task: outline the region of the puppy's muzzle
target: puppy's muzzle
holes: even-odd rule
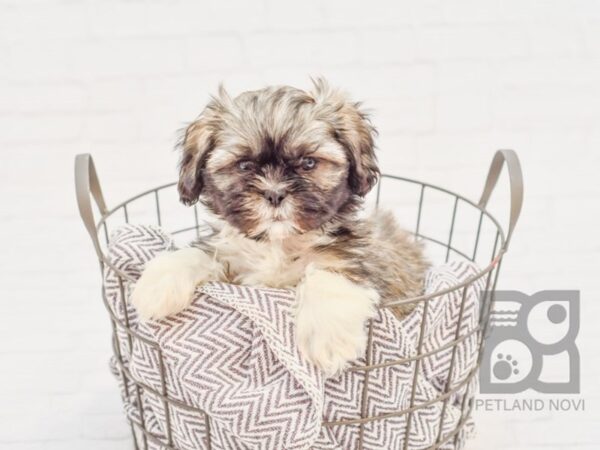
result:
[[[266,190],[263,194],[264,196],[269,202],[273,207],[278,207],[284,199],[286,197],[287,193],[283,190]]]

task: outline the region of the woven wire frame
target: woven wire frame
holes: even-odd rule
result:
[[[391,175],[383,175],[375,191],[375,205],[379,206],[385,185],[394,184],[394,193],[408,186],[416,187],[417,196],[414,200],[418,207],[412,232],[416,239],[443,250],[446,262],[452,257],[478,263],[481,268],[475,275],[456,285],[427,295],[387,303],[380,307],[387,308],[403,303],[424,303],[416,355],[379,364],[372,364],[373,320],[368,323],[368,341],[364,364],[347,369],[364,373],[360,418],[323,423],[324,427],[358,426],[358,449],[362,450],[365,424],[407,414],[404,449],[408,449],[412,418],[415,411],[439,402],[441,406],[439,433],[435,444],[428,448],[435,449],[451,441],[456,445],[461,431],[469,419],[475,405],[468,398],[483,355],[484,343],[502,258],[507,249],[507,239],[500,224],[483,206],[450,191],[430,184]],[[169,396],[165,366],[159,345],[140,334],[130,326],[126,305],[122,305],[125,314],[122,320],[110,309],[103,286],[103,300],[111,320],[113,352],[126,397],[135,396],[136,414],[128,414],[135,449],[147,450],[150,442],[163,449],[180,450],[174,445],[171,424],[173,408],[179,408],[198,415],[204,421],[205,427],[204,446],[211,450],[210,416],[205,412]],[[371,372],[387,367],[406,364],[414,365],[409,407],[395,412],[369,416],[367,410],[367,397]],[[452,292],[458,292],[462,301],[453,341],[429,352],[422,352],[428,306],[431,300]],[[153,204],[154,221],[158,225],[164,225],[161,199],[166,198],[169,190],[174,190],[175,183],[169,183],[141,193],[102,213],[96,227],[97,237],[109,246],[111,227],[108,222],[130,223],[133,207],[141,201],[150,199]],[[415,398],[417,383],[423,358],[451,348],[452,352],[445,389],[438,397],[416,405]],[[160,373],[160,390],[132,378],[127,364],[136,339],[153,349],[158,357]],[[448,233],[444,240],[424,232],[423,211],[430,191],[442,196],[452,204],[452,213],[448,219]],[[467,290],[482,277],[486,281],[480,304],[479,325],[465,334],[460,334]],[[475,367],[461,380],[452,380],[458,345],[473,334],[477,335],[478,353]],[[143,405],[143,396],[152,396],[162,403],[167,427],[163,436],[148,431]],[[468,251],[455,244],[456,223],[461,211],[467,209],[475,213],[475,231],[470,237],[471,247]],[[189,225],[168,230],[173,235],[184,235],[198,238],[206,230],[201,219],[202,212],[195,204],[191,214],[186,210]],[[443,434],[443,427],[449,399],[462,388],[464,393],[460,411],[460,419],[452,430]],[[128,283],[136,282],[133,278],[112,265],[103,252],[100,258],[101,274],[108,267],[117,275],[121,301],[125,302]],[[486,225],[491,228],[493,245],[483,254],[481,233]],[[177,201],[176,192],[171,192],[170,201]],[[123,348],[128,349],[130,355],[123,355]],[[123,335],[126,341],[123,347]]]

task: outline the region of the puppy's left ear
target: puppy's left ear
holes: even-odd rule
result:
[[[324,79],[313,80],[314,85],[313,96],[320,110],[320,118],[328,122],[332,125],[334,136],[339,143],[346,149],[350,163],[349,184],[353,192],[360,196],[365,196],[377,182],[380,173],[376,159],[374,139],[377,133],[376,129],[372,125],[367,114],[360,109],[360,103],[350,101],[344,93],[331,88]]]

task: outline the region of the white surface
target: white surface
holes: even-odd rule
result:
[[[582,324],[578,341],[582,362],[582,396],[586,401],[585,413],[479,413],[479,435],[470,449],[596,449],[600,444],[599,418],[598,295],[600,164],[600,3],[590,0],[557,1],[356,1],[207,1],[40,1],[0,0],[0,226],[0,448],[13,450],[54,449],[127,449],[130,443],[115,384],[108,371],[109,323],[100,301],[98,271],[90,243],[76,213],[72,178],[73,156],[79,152],[93,152],[110,206],[147,187],[175,179],[176,156],[172,151],[176,130],[197,115],[221,79],[233,93],[271,83],[308,86],[308,76],[323,74],[372,108],[380,134],[380,159],[385,170],[436,183],[477,198],[494,148],[511,147],[520,151],[526,182],[526,200],[522,218],[503,268],[500,286],[532,293],[544,289],[580,289],[582,293]],[[503,178],[492,209],[504,218],[507,196]]]

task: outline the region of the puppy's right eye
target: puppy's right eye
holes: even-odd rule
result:
[[[239,162],[238,163],[237,165],[239,170],[243,172],[247,172],[252,170],[255,168],[255,164],[251,161],[247,160],[244,160]]]

